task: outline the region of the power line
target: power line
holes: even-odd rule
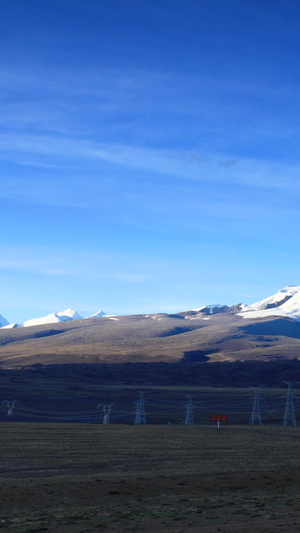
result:
[[[97,408],[102,408],[104,414],[103,419],[103,424],[109,424],[110,422],[110,414],[112,409],[115,409],[115,405],[113,404],[107,404],[101,403],[99,404],[98,404]]]
[[[259,396],[257,387],[253,388],[254,392],[253,403],[252,413],[250,419],[249,424],[253,425],[256,423],[260,425],[262,425],[261,411],[260,402],[261,398]]]
[[[8,400],[4,400],[3,399],[2,404],[7,406],[7,416],[13,416],[13,413],[14,407],[17,403],[18,405],[18,400],[11,400],[13,401]]]
[[[140,395],[140,399],[135,401],[134,404],[136,407],[135,415],[134,424],[146,424],[145,403],[144,396],[144,392],[142,391],[138,391]]]
[[[282,424],[283,428],[289,425],[290,424],[295,427],[296,427],[296,421],[294,407],[294,397],[293,393],[292,384],[291,382],[287,382],[283,381],[288,385],[288,390],[286,396],[285,394],[286,399],[286,403],[284,413]]]
[[[194,425],[194,418],[193,411],[192,396],[190,395],[187,396],[188,400],[188,403],[183,406],[186,408],[185,422],[183,423],[186,425]]]

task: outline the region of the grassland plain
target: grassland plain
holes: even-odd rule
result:
[[[126,531],[145,532],[224,532],[296,532],[300,530],[300,429],[271,426],[254,427],[237,425],[224,427],[220,432],[213,426],[153,425],[142,426],[73,424],[42,424],[0,423],[0,444],[1,450],[0,527],[3,531],[34,532],[85,532],[96,531],[121,532]]]

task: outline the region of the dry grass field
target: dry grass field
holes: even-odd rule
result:
[[[2,422],[0,428],[1,464],[0,527],[3,531],[26,532],[88,532],[95,531],[120,532],[218,532],[229,533],[298,532],[300,528],[300,428],[233,426],[227,425],[218,432],[214,426],[152,425],[143,426],[71,424],[27,424]]]
[[[287,318],[273,317],[255,320],[246,320],[233,314],[214,315],[210,317],[193,317],[187,313],[175,315],[143,315],[96,318],[22,328],[0,330],[0,364],[2,368],[39,364],[48,365],[52,364],[123,363],[202,361],[220,362],[225,361],[264,361],[298,358],[300,347],[300,323]]]

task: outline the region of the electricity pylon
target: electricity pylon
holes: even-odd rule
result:
[[[252,412],[249,423],[250,425],[254,425],[256,423],[260,425],[262,425],[260,402],[261,398],[259,396],[258,392],[258,388],[253,387],[254,391],[253,404]]]
[[[282,424],[283,428],[289,425],[289,422],[292,426],[296,427],[296,421],[294,407],[294,398],[292,386],[292,384],[293,383],[284,381],[288,386],[288,390],[286,396],[285,394],[286,399],[286,403],[284,413]]]
[[[192,396],[190,395],[187,396],[188,400],[188,403],[183,406],[186,408],[185,422],[183,423],[186,425],[194,425],[194,418],[193,411]]]
[[[103,424],[109,424],[110,422],[110,416],[111,410],[115,409],[115,405],[113,404],[105,404],[101,403],[99,404],[98,404],[97,408],[102,408],[104,414],[103,419]]]
[[[2,402],[3,406],[5,403],[7,406],[7,416],[13,416],[13,410],[15,405],[18,404],[18,401],[16,400],[11,401],[7,400],[3,400]]]
[[[140,399],[135,401],[133,405],[136,405],[135,417],[134,424],[146,424],[145,403],[144,396],[144,392],[140,391],[138,391],[140,394]]]

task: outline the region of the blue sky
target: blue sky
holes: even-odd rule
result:
[[[272,294],[287,284],[299,284],[300,254],[298,244],[300,185],[299,143],[300,131],[300,37],[299,30],[300,6],[296,1],[244,0],[153,0],[147,3],[136,0],[16,0],[2,3],[0,26],[1,43],[0,184],[1,220],[0,257],[0,312],[10,321],[21,321],[71,307],[86,316],[101,309],[110,314],[173,312],[213,303],[251,303]]]

